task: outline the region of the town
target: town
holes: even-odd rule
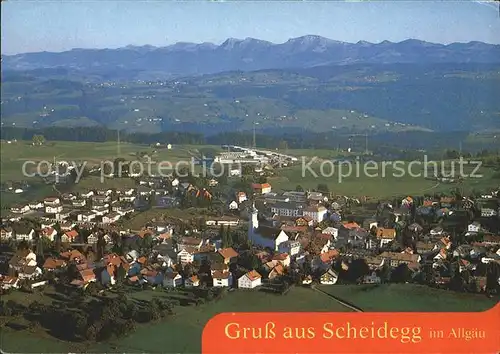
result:
[[[244,163],[241,173],[216,177],[189,174],[185,177],[173,175],[167,177],[147,176],[121,177],[134,180],[134,188],[98,188],[84,191],[56,193],[51,197],[14,206],[2,221],[1,233],[2,251],[0,285],[3,296],[1,314],[5,318],[31,312],[32,321],[38,321],[34,313],[49,313],[51,308],[36,302],[24,307],[15,300],[33,292],[68,297],[91,308],[102,308],[98,319],[81,319],[81,313],[71,315],[57,308],[49,327],[70,316],[76,327],[68,326],[66,339],[80,337],[90,341],[128,333],[135,327],[135,322],[145,322],[174,314],[176,305],[186,306],[214,300],[223,301],[235,291],[257,291],[285,296],[292,287],[305,287],[321,292],[321,285],[404,284],[413,283],[457,292],[480,293],[492,297],[499,295],[500,277],[499,190],[486,191],[480,196],[461,196],[458,187],[453,193],[402,197],[389,200],[373,200],[367,197],[350,197],[326,191],[322,185],[315,190],[274,191],[263,170],[253,163]],[[156,300],[138,310],[125,300],[126,293],[155,289],[187,295],[173,301]],[[115,326],[117,333],[108,333],[102,318],[104,311],[119,311],[113,315],[121,324]],[[335,298],[341,305],[358,309],[347,299]],[[126,303],[122,310],[113,309],[114,300]],[[289,164],[297,160],[289,156],[275,155]],[[240,154],[233,152],[233,157],[258,155],[247,150]],[[96,295],[102,300],[92,302]]]

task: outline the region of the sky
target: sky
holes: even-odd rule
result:
[[[256,1],[252,2],[232,1],[219,2],[199,1],[135,1],[131,0],[111,1],[99,1],[71,0],[59,1],[37,0],[10,0],[1,2],[1,54],[12,54],[43,51],[63,51],[75,48],[115,48],[130,45],[145,45],[164,46],[178,42],[212,42],[218,44],[229,38],[242,38],[250,37],[281,43],[291,38],[306,35],[320,35],[331,39],[349,42],[363,40],[376,43],[386,40],[396,42],[411,38],[440,43],[479,41],[500,44],[500,19],[498,5],[475,2],[471,0],[451,1],[408,1],[404,0],[357,2],[323,1]]]

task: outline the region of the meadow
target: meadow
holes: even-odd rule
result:
[[[472,312],[485,311],[491,308],[498,302],[498,298],[489,298],[482,294],[461,293],[431,288],[426,286],[411,284],[382,284],[380,285],[324,285],[318,286],[319,289],[349,303],[353,304],[366,312],[417,312],[421,311],[440,312]]]
[[[141,153],[146,153],[150,156],[152,161],[168,161],[173,164],[179,161],[190,161],[193,157],[201,155],[198,151],[207,147],[217,152],[221,148],[216,146],[191,145],[175,146],[170,149],[152,147],[144,144],[134,144],[123,142],[118,146],[117,142],[94,143],[86,142],[51,141],[41,146],[33,146],[30,141],[19,141],[11,143],[2,142],[0,153],[1,160],[0,179],[2,183],[8,181],[26,181],[32,186],[27,192],[20,194],[15,194],[7,192],[1,192],[1,207],[7,207],[17,203],[25,202],[46,197],[54,194],[53,188],[44,184],[40,177],[28,177],[23,171],[23,166],[28,160],[37,163],[44,162],[43,169],[48,163],[65,161],[79,163],[86,162],[87,167],[99,167],[103,161],[112,161],[117,158],[122,158],[129,161],[136,160]],[[82,179],[73,189],[77,192],[99,187],[106,188],[125,188],[135,186],[132,179],[119,179],[107,178],[102,181],[97,176]],[[37,172],[34,164],[26,165],[26,172],[31,173]],[[151,171],[155,171],[153,166]]]
[[[431,177],[434,172],[432,168],[426,175],[424,166],[410,166],[408,161],[402,166],[406,175],[402,176],[400,170],[394,166],[388,165],[384,166],[382,162],[377,162],[374,168],[370,168],[365,171],[361,162],[359,170],[353,162],[351,171],[348,166],[335,163],[333,170],[330,163],[325,163],[322,170],[321,164],[328,159],[324,158],[310,165],[310,169],[304,168],[308,160],[304,164],[300,161],[294,166],[275,169],[275,176],[269,179],[274,190],[295,190],[299,185],[306,190],[312,190],[317,188],[319,184],[326,185],[331,193],[361,197],[366,196],[377,198],[386,198],[405,194],[414,195],[432,194],[441,192],[448,193],[453,189],[458,187],[465,195],[477,190],[483,190],[493,188],[497,188],[500,182],[498,178],[494,178],[495,172],[492,168],[481,167],[476,173],[474,165],[465,165],[463,171],[467,177],[460,183],[450,183],[437,181],[426,177]],[[451,171],[450,162],[444,160],[443,165],[446,176]],[[459,175],[459,166],[455,164],[455,178]],[[442,169],[440,160],[437,171]],[[321,155],[325,156],[327,152],[321,151]],[[311,154],[306,157],[311,158]]]
[[[0,342],[3,350],[7,352],[41,353],[58,352],[99,352],[158,353],[170,352],[175,353],[199,353],[201,348],[201,335],[205,324],[215,315],[225,312],[343,312],[352,311],[341,305],[332,298],[321,292],[302,287],[294,287],[284,296],[255,291],[237,290],[227,294],[218,301],[195,306],[180,306],[176,307],[174,316],[161,321],[139,326],[132,334],[126,337],[97,343],[71,343],[58,340],[39,328],[18,331],[8,328],[2,330]],[[483,295],[459,293],[410,284],[386,284],[382,285],[318,285],[320,290],[353,304],[367,312],[391,312],[398,311],[407,312],[424,311],[437,312],[484,311],[490,309],[497,303],[497,299],[490,299]],[[127,295],[139,301],[144,300],[148,301],[156,297],[164,298],[182,296],[176,292],[166,292],[159,290],[129,290]],[[29,294],[19,299],[20,293],[15,293],[14,301],[21,301],[25,306],[35,300],[42,302],[51,301],[46,295]]]
[[[328,311],[337,312],[344,312],[349,310],[332,299],[325,295],[307,288],[295,287],[290,292],[283,296],[255,291],[236,291],[229,293],[219,301],[197,306],[177,307],[175,316],[166,320],[141,326],[131,335],[127,337],[96,344],[62,342],[41,332],[28,333],[24,331],[3,330],[1,334],[1,343],[3,351],[30,353],[67,352],[78,348],[80,352],[84,347],[86,352],[166,353],[201,353],[201,335],[205,324],[214,316],[222,312],[246,312],[269,311],[279,312],[312,311],[324,312]],[[156,291],[139,291],[129,295],[140,300],[148,300],[156,296],[168,296],[166,292]]]
[[[274,170],[275,175],[268,179],[274,190],[295,190],[298,185],[305,189],[314,190],[321,184],[326,185],[330,192],[355,196],[368,196],[374,198],[387,198],[404,194],[447,193],[458,186],[465,195],[476,190],[497,188],[499,184],[498,178],[493,178],[496,172],[490,168],[482,167],[477,173],[481,174],[482,178],[465,178],[461,184],[444,183],[424,178],[424,166],[411,166],[411,173],[422,175],[420,177],[398,176],[398,170],[389,165],[385,167],[379,162],[374,170],[370,170],[368,174],[364,173],[362,165],[359,174],[354,166],[351,174],[347,176],[348,169],[343,166],[342,177],[337,164],[332,174],[331,165],[325,165],[324,171],[325,175],[321,174],[320,163],[337,158],[353,157],[354,154],[341,153],[335,150],[297,149],[287,149],[280,151],[296,157],[300,160],[293,166],[278,168]],[[130,161],[138,159],[138,154],[147,153],[153,161],[167,161],[173,164],[179,161],[191,161],[193,157],[199,157],[204,150],[221,151],[220,146],[202,145],[184,145],[174,146],[170,149],[153,147],[141,144],[121,143],[119,147],[116,142],[99,143],[54,141],[42,146],[34,146],[28,141],[20,141],[9,144],[2,141],[0,181],[4,182],[10,180],[26,180],[33,186],[28,192],[17,195],[1,192],[2,208],[17,203],[42,198],[54,193],[51,187],[44,184],[40,178],[24,176],[22,167],[25,161],[70,161],[79,162],[86,161],[88,167],[100,165],[102,161],[111,161],[119,157]],[[109,188],[124,187],[133,187],[132,179],[105,179],[103,184],[98,177],[91,177],[82,180],[74,187],[75,191],[85,190],[100,186]],[[314,172],[307,170],[303,174],[302,156],[306,162],[315,157],[319,159],[310,167]],[[465,174],[472,174],[474,166],[465,166]],[[407,162],[405,172],[410,169]],[[156,167],[152,164],[153,173]],[[197,172],[200,166],[195,166]]]

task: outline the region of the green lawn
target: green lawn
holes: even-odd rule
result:
[[[322,290],[337,297],[355,305],[365,311],[374,312],[393,312],[397,311],[408,312],[469,312],[484,311],[490,309],[497,303],[497,299],[489,299],[485,295],[475,294],[460,293],[444,290],[435,289],[425,286],[410,284],[385,284],[381,285],[327,285],[318,287]]]
[[[222,312],[247,312],[274,311],[278,312],[287,311],[338,311],[344,312],[348,310],[323,294],[307,289],[298,287],[291,290],[287,295],[283,296],[253,291],[248,292],[238,291],[228,294],[218,302],[200,306],[179,308],[175,317],[162,323],[148,325],[140,328],[130,337],[94,346],[88,349],[93,352],[108,352],[112,351],[127,352],[145,352],[152,353],[156,352],[189,353],[200,353],[201,333],[206,322],[215,315]]]
[[[76,347],[80,350],[85,347],[86,352],[166,353],[201,353],[201,336],[203,328],[210,318],[222,312],[245,312],[274,311],[278,312],[311,311],[326,312],[324,311],[344,312],[349,310],[337,303],[332,299],[325,295],[307,288],[297,287],[290,290],[288,294],[283,296],[253,291],[236,291],[228,294],[217,302],[201,305],[197,307],[177,307],[175,316],[164,321],[141,326],[130,336],[107,342],[90,345],[65,343],[49,337],[44,333],[7,330],[3,331],[1,345],[2,349],[7,352],[22,352],[26,353],[43,352],[67,352]],[[146,291],[144,292],[135,292],[130,296],[142,300],[149,300],[155,296],[166,296],[170,294],[160,291]]]
[[[334,169],[331,168],[331,164],[324,164],[322,174],[320,163],[311,164],[311,170],[305,168],[301,162],[293,166],[275,170],[276,176],[269,179],[274,190],[294,190],[298,184],[305,189],[315,189],[320,184],[326,184],[331,192],[355,196],[368,196],[378,198],[382,198],[407,194],[414,195],[430,194],[440,192],[446,193],[457,187],[462,188],[465,195],[473,190],[483,190],[498,187],[498,179],[493,178],[494,170],[483,167],[476,175],[481,174],[482,178],[466,178],[462,184],[452,183],[444,183],[425,178],[423,167],[415,166],[409,170],[408,165],[401,165],[406,175],[402,178],[400,170],[388,165],[384,166],[379,162],[374,169],[368,168],[365,173],[364,165],[360,162],[359,173],[354,162],[351,170],[345,165],[334,164]],[[464,174],[469,175],[473,174],[474,167],[464,166]],[[429,170],[428,177],[432,176],[433,171]],[[459,168],[457,164],[454,171],[459,172]],[[439,163],[438,171],[442,168]],[[446,166],[444,171],[449,172]],[[407,172],[411,170],[411,175]]]
[[[219,152],[221,147],[205,145],[194,146],[190,145],[174,145],[170,150],[151,147],[147,145],[133,144],[122,142],[119,149],[116,142],[95,143],[85,142],[50,141],[44,146],[32,146],[30,141],[17,141],[19,142],[8,144],[2,141],[0,149],[1,164],[0,175],[0,181],[4,182],[9,180],[16,181],[25,180],[29,183],[35,185],[29,192],[20,194],[6,193],[1,193],[1,204],[2,208],[18,203],[38,199],[52,195],[54,192],[50,186],[45,186],[41,178],[23,176],[23,165],[27,160],[36,163],[43,161],[53,162],[54,160],[80,163],[86,161],[86,167],[98,166],[104,161],[108,160],[112,161],[117,157],[121,157],[127,160],[135,160],[138,152],[145,152],[150,155],[152,161],[167,161],[173,164],[181,160],[190,162],[193,156],[198,156],[203,149],[211,149]],[[97,188],[121,188],[134,187],[132,179],[118,179],[106,178],[102,184],[99,177],[90,177],[82,180],[75,187],[75,191]],[[158,165],[152,164],[150,170],[154,173],[158,172]],[[33,164],[28,166],[28,172],[37,172],[32,168]],[[170,171],[162,170],[162,172],[168,173]],[[146,172],[149,167],[145,166]]]

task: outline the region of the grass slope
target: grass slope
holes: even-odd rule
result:
[[[425,286],[409,284],[385,284],[381,285],[327,285],[318,287],[322,290],[332,295],[355,305],[368,312],[454,312],[471,312],[484,311],[490,309],[497,303],[498,299],[490,299],[483,295],[475,294],[460,293],[430,288]]]
[[[237,291],[228,294],[220,301],[195,307],[177,307],[175,317],[157,323],[141,326],[130,336],[107,342],[89,345],[65,343],[49,337],[44,333],[38,332],[30,333],[10,330],[2,331],[1,344],[1,349],[7,352],[40,353],[61,352],[68,352],[76,346],[87,347],[85,352],[91,352],[164,353],[201,353],[201,337],[204,326],[213,316],[223,312],[258,312],[262,311],[277,312],[325,311],[344,312],[349,310],[325,295],[306,288],[297,287],[290,290],[288,294],[283,296],[253,291]],[[156,291],[140,291],[130,295],[139,300],[148,300],[157,296],[165,296],[165,293]]]

